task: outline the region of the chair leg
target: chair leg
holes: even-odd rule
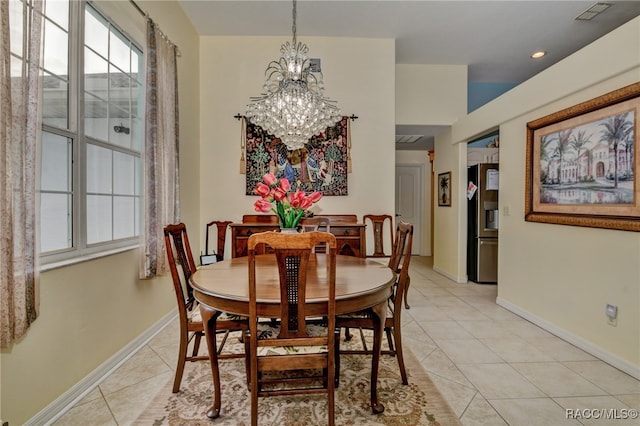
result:
[[[329,379],[327,394],[328,392],[328,422],[329,426],[335,426],[335,388],[334,386],[336,378],[334,376],[333,381]]]
[[[385,327],[385,330],[388,342],[390,353],[391,351],[392,355],[395,355],[396,352],[394,348],[394,342],[392,337],[391,330],[389,327]]]
[[[253,364],[251,370],[251,422],[251,426],[258,426],[258,387],[259,385],[258,380],[258,376],[257,371],[254,371],[255,364]]]
[[[350,341],[352,337],[349,327],[345,327],[345,341]]]
[[[223,349],[229,335],[230,331],[231,330],[226,330],[223,337],[221,342],[218,348],[218,355],[220,355]]]
[[[184,368],[186,361],[188,347],[188,334],[181,333],[180,340],[180,344],[177,363],[176,370],[172,392],[174,393],[178,393],[180,388],[181,381],[183,374]]]
[[[244,340],[245,352],[245,364],[246,376],[247,386],[250,391],[251,389],[251,374],[250,351],[250,339],[248,335],[245,335],[245,331],[242,334],[242,339]]]
[[[335,385],[336,389],[339,385],[340,371],[340,328],[335,331]]]
[[[401,376],[403,385],[408,385],[408,380],[405,366],[404,362],[402,344],[401,330],[398,323],[398,326],[394,326],[393,333],[395,342],[396,350],[396,355]]]
[[[405,286],[403,294],[404,300],[405,309],[410,309],[407,298],[408,294],[408,291],[410,283],[410,277],[408,277],[407,280],[406,286]]]
[[[364,351],[368,351],[368,349],[365,338],[364,333],[362,328],[360,327],[359,329],[361,340],[363,347]]]
[[[192,353],[192,357],[196,357],[198,354],[201,341],[201,339],[204,333],[200,332],[195,332],[194,346],[193,349]]]

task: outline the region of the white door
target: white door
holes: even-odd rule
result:
[[[412,254],[420,254],[422,241],[422,220],[423,214],[422,210],[423,178],[423,165],[396,165],[396,175],[395,179],[396,183],[396,198],[395,202],[396,214],[396,223],[400,220],[413,224],[414,228],[412,250]]]

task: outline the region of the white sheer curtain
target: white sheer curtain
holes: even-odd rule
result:
[[[178,126],[177,63],[177,48],[163,34],[152,20],[148,18],[145,56],[146,60],[146,103],[144,165],[144,206],[142,218],[140,278],[148,278],[163,274],[168,270],[163,233],[164,225],[179,222]]]
[[[0,180],[0,273],[1,281],[0,304],[0,343],[2,347],[8,347],[23,336],[38,315],[36,231],[36,179],[38,170],[36,158],[37,142],[40,133],[39,98],[40,81],[39,72],[41,45],[43,4],[41,0],[33,0],[29,2],[11,2],[0,0]],[[9,23],[10,7],[23,7],[22,14],[15,13],[10,16],[21,18]]]

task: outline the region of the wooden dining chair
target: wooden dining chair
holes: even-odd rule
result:
[[[206,224],[205,245],[205,255],[210,255],[211,253],[209,250],[210,234],[210,230],[214,225],[216,228],[216,249],[213,253],[216,257],[216,261],[222,261],[224,258],[224,254],[226,239],[226,234],[227,228],[229,224],[234,223],[231,221],[221,221],[215,220]]]
[[[164,229],[164,236],[167,255],[177,301],[180,326],[180,344],[177,364],[172,393],[178,393],[186,361],[210,360],[208,355],[198,355],[201,340],[204,335],[204,328],[198,303],[193,296],[193,291],[189,283],[189,278],[197,270],[190,246],[185,223],[167,225]],[[230,331],[244,331],[248,329],[248,319],[245,317],[229,315],[221,312],[216,322],[216,333],[225,333],[218,348],[218,354],[220,359],[244,357],[244,354],[225,354],[221,353]],[[188,354],[188,345],[193,339],[193,347],[191,355]],[[178,272],[178,266],[182,272]]]
[[[299,234],[287,234],[268,232],[251,235],[248,240],[249,306],[249,334],[245,337],[246,353],[249,359],[251,399],[251,425],[256,426],[258,422],[258,397],[279,395],[328,393],[328,425],[334,425],[335,359],[339,335],[335,330],[335,298],[336,242],[335,236],[329,233],[313,231]],[[257,305],[257,288],[280,296],[280,322],[276,325],[269,321],[260,321]],[[265,244],[274,251],[277,262],[277,270],[266,271],[260,264],[255,248],[260,244]],[[320,314],[316,311],[312,322],[305,301],[309,297],[326,298],[327,304]],[[328,249],[326,260],[326,271],[319,268],[316,255],[311,252],[318,243],[326,243]],[[326,277],[326,286],[309,290],[306,277],[310,274]],[[294,370],[297,374],[285,374]]]
[[[393,287],[393,291],[388,301],[387,317],[384,322],[384,327],[388,342],[389,349],[381,352],[397,357],[398,363],[403,384],[408,384],[407,376],[403,358],[401,324],[401,315],[403,302],[410,279],[409,274],[409,268],[411,257],[413,225],[402,221],[397,224],[393,254],[389,262],[389,267],[398,273],[396,281]],[[348,332],[349,328],[359,328],[363,346],[363,350],[340,350],[340,354],[369,354],[373,353],[367,347],[362,329],[373,329],[375,325],[370,309],[352,314],[341,315],[336,318],[336,327],[341,328],[347,328],[345,340],[351,340],[351,334]]]
[[[330,233],[331,229],[330,221],[328,218],[318,217],[306,219],[302,225],[302,231],[307,232],[318,231]],[[315,246],[313,252],[324,253],[326,252],[326,246],[322,243]]]
[[[369,222],[371,223],[372,227],[374,246],[374,252],[365,256],[374,258],[387,257],[390,255],[385,253],[384,244],[384,228],[388,227],[390,239],[390,243],[393,249],[394,243],[393,217],[387,214],[379,215],[368,214],[363,216],[363,223],[367,224]],[[387,221],[389,226],[386,226]]]

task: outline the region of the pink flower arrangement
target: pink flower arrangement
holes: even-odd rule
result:
[[[279,222],[280,228],[296,228],[301,219],[312,205],[316,203],[322,198],[322,194],[316,190],[308,195],[305,192],[298,189],[292,192],[290,182],[285,178],[277,179],[273,173],[268,173],[263,178],[263,182],[258,183],[253,192],[261,197],[254,204],[255,211],[265,213],[273,212],[277,215]]]

